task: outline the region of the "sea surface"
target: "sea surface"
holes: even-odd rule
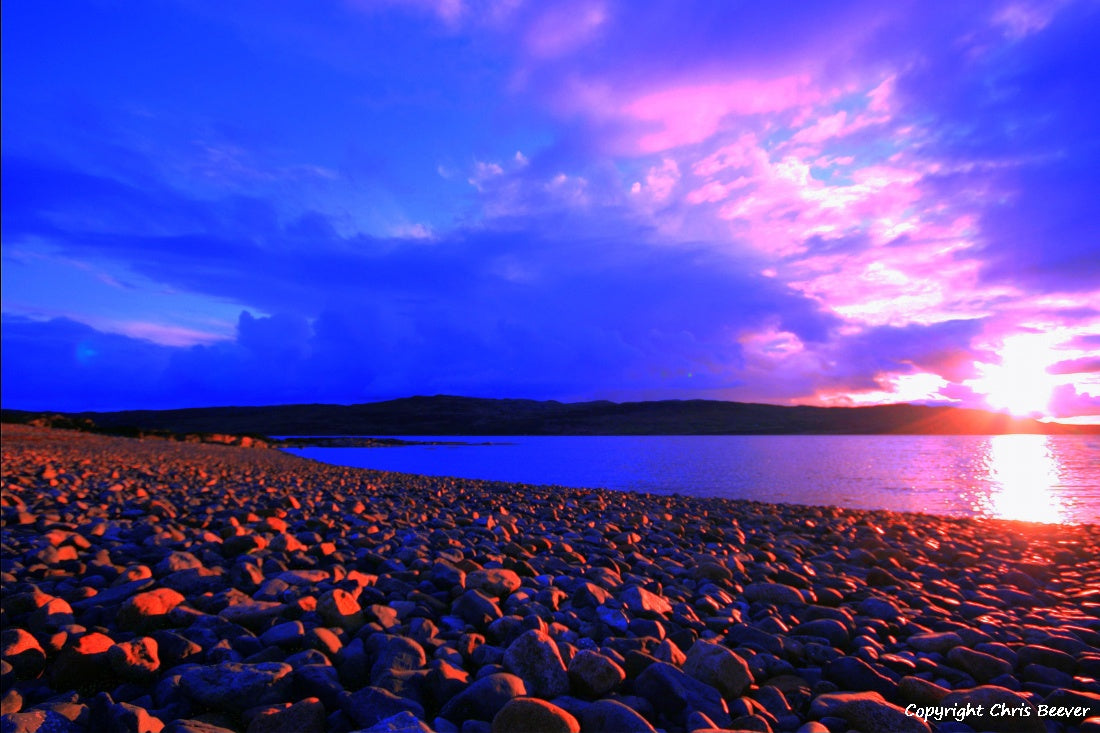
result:
[[[953,516],[1001,518],[1051,523],[1100,523],[1100,436],[1001,435],[997,436],[390,436],[412,441],[462,442],[462,445],[414,445],[366,448],[297,448],[288,452],[331,464],[419,474],[684,495],[857,508],[914,511]]]

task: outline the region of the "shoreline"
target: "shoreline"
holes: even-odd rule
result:
[[[545,720],[551,730],[698,730],[712,728],[767,730],[968,730],[942,710],[985,705],[974,730],[1074,730],[1100,707],[1100,525],[1058,525],[894,512],[424,477],[334,466],[271,450],[108,437],[87,433],[3,425],[4,720],[66,719],[79,731],[122,719],[150,730],[360,730],[523,730],[508,721]],[[994,703],[1024,714],[990,717]],[[1038,715],[1088,706],[1090,714]]]

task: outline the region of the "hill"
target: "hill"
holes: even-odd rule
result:
[[[766,434],[994,434],[1017,433],[1064,434],[1100,434],[1100,427],[1051,423],[980,410],[906,404],[845,408],[773,405],[705,400],[674,400],[618,403],[603,401],[573,403],[511,399],[489,399],[439,395],[351,405],[313,404],[72,413],[52,418],[78,427],[90,421],[98,429],[166,430],[178,433],[228,433],[258,435],[669,435]],[[27,422],[44,414],[3,410],[4,422]]]

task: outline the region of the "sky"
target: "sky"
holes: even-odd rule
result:
[[[62,411],[290,403],[355,403],[424,394],[563,400],[707,399],[836,406],[910,402],[988,408],[1082,422],[1100,422],[1100,53],[1100,4],[1092,0],[849,1],[796,3],[579,0],[336,0],[320,3],[280,0],[39,3],[4,2],[2,32],[2,398],[6,408]]]

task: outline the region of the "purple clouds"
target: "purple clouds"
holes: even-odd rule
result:
[[[843,404],[920,400],[1075,417],[1100,416],[1099,344],[1100,236],[1092,209],[1100,144],[1096,55],[1100,12],[1089,2],[894,3],[809,4],[794,15],[771,7],[604,3],[351,2],[313,13],[244,3],[219,12],[174,4],[128,16],[84,8],[74,25],[98,30],[95,40],[27,8],[4,14],[4,406],[64,409],[322,401],[353,402],[425,393],[566,399],[710,398],[784,403]],[[1010,399],[1025,382],[1029,399]]]

